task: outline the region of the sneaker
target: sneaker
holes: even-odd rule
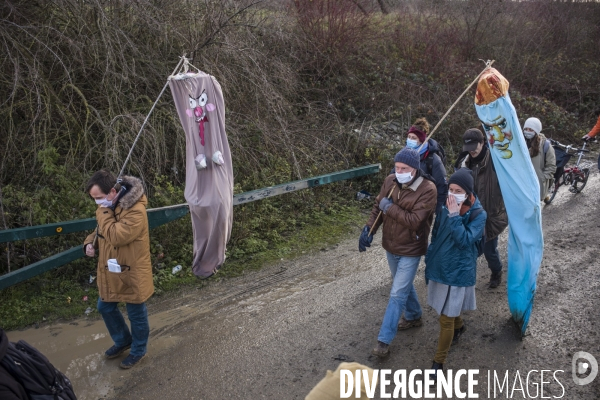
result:
[[[130,354],[120,363],[120,367],[124,369],[128,369],[131,368],[138,363],[146,356],[145,354],[141,356],[135,356]]]
[[[377,346],[373,349],[372,354],[378,357],[385,357],[389,355],[390,353],[389,349],[389,345],[380,341],[378,341]]]
[[[488,288],[492,289],[498,287],[501,281],[502,273],[502,271],[500,271],[496,273],[492,272],[492,276],[491,274],[489,285]]]
[[[466,331],[466,326],[463,322],[463,326],[461,328],[457,329],[454,330],[454,333],[452,343],[453,346],[457,344],[461,335]]]
[[[119,346],[113,345],[112,347],[105,351],[105,357],[108,359],[116,358],[120,355],[125,351],[131,347],[131,343],[122,347],[117,347]]]
[[[417,319],[411,320],[407,320],[403,317],[402,317],[398,325],[398,330],[405,330],[416,327],[421,327],[423,324],[421,317]]]

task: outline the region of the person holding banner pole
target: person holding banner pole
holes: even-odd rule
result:
[[[382,225],[382,246],[386,251],[387,259],[393,281],[390,296],[378,337],[378,342],[372,353],[376,356],[383,357],[389,355],[389,345],[399,330],[422,326],[421,316],[422,312],[413,283],[421,257],[426,254],[429,234],[437,201],[437,190],[434,182],[422,175],[420,168],[420,158],[418,150],[405,148],[395,155],[395,174],[387,176],[376,199],[369,219],[359,239],[359,251],[365,251],[370,244],[378,228]]]
[[[488,288],[497,288],[501,282],[503,268],[498,249],[498,237],[508,225],[508,218],[502,194],[489,149],[485,142],[483,133],[478,128],[472,128],[467,130],[463,136],[463,149],[465,156],[457,161],[456,168],[469,168],[473,172],[474,184],[474,191],[487,214],[487,219],[485,232],[484,255],[491,271],[491,275]]]

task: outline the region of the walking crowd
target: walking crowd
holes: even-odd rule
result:
[[[508,225],[508,217],[487,140],[481,130],[476,128],[467,129],[463,136],[463,151],[454,165],[455,171],[448,180],[444,164],[439,154],[443,154],[438,143],[428,138],[429,124],[421,118],[408,130],[406,146],[394,156],[394,171],[385,180],[376,198],[369,218],[359,237],[359,251],[365,251],[371,244],[374,234],[382,228],[382,246],[385,250],[392,279],[391,291],[373,354],[381,358],[389,355],[391,343],[398,331],[422,326],[422,310],[413,283],[422,256],[425,256],[425,278],[427,285],[427,302],[439,315],[440,332],[431,370],[436,374],[442,370],[450,348],[467,329],[461,317],[462,312],[476,309],[475,287],[477,259],[483,253],[491,272],[488,288],[496,288],[502,283],[503,265],[498,249],[498,238]],[[525,120],[523,133],[540,188],[540,200],[544,199],[556,169],[554,149],[543,134],[541,121],[535,117]]]
[[[390,345],[398,331],[422,326],[422,309],[413,283],[422,257],[425,256],[425,278],[427,285],[427,304],[438,313],[440,328],[436,352],[433,356],[432,379],[442,371],[450,349],[468,329],[460,314],[476,309],[476,269],[478,256],[484,255],[491,272],[488,288],[496,288],[502,283],[503,265],[498,249],[498,238],[508,225],[508,217],[487,140],[481,129],[469,128],[463,135],[463,151],[454,165],[455,172],[447,179],[444,151],[436,141],[428,138],[430,127],[425,118],[420,118],[408,129],[406,146],[395,155],[393,172],[385,178],[359,239],[359,251],[366,251],[378,229],[382,230],[382,246],[385,250],[392,280],[390,295],[373,353],[377,358],[390,355]],[[85,190],[98,206],[96,211],[97,229],[84,240],[83,251],[89,257],[98,257],[98,310],[114,343],[105,353],[106,359],[115,358],[130,350],[119,366],[125,369],[134,367],[146,356],[150,327],[145,303],[154,292],[149,245],[149,229],[146,211],[147,199],[140,179],[127,176],[118,181],[110,172],[102,170],[91,176]],[[542,122],[536,118],[529,118],[524,123],[523,134],[539,184],[541,201],[545,198],[557,168],[554,150],[542,132]],[[14,377],[14,367],[3,362],[0,366],[0,398],[26,399],[26,390]],[[8,350],[18,354],[0,329],[0,360],[4,360]],[[64,398],[74,398],[70,382],[64,377]],[[583,139],[588,140],[600,133],[600,116],[597,124]],[[120,301],[126,304],[130,328],[117,306]],[[322,398],[319,384],[307,398]],[[339,373],[333,380],[339,383]]]

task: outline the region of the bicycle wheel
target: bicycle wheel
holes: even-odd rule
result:
[[[556,193],[558,189],[561,184],[561,179],[559,179],[559,181],[554,182],[554,180],[550,182],[548,191],[547,196],[544,200],[545,205],[546,204],[550,204],[552,202],[556,195]]]
[[[582,177],[578,175],[575,176],[574,179],[572,187],[574,188],[575,193],[580,193],[586,185],[588,180],[589,174],[589,168],[583,168],[582,172],[584,176]]]

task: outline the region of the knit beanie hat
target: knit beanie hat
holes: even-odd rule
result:
[[[396,155],[393,162],[400,162],[418,170],[420,167],[420,156],[417,150],[406,147],[399,151]]]
[[[421,130],[417,127],[413,125],[410,129],[409,128],[408,134],[412,133],[416,135],[421,143],[423,143],[425,140],[427,136],[426,132],[425,132]]]
[[[528,128],[532,129],[536,134],[540,133],[542,129],[542,125],[540,120],[537,118],[533,117],[526,119],[523,129]]]
[[[455,184],[459,186],[465,190],[467,194],[471,194],[473,191],[474,181],[471,170],[467,168],[460,168],[451,176],[448,182],[448,185]]]

